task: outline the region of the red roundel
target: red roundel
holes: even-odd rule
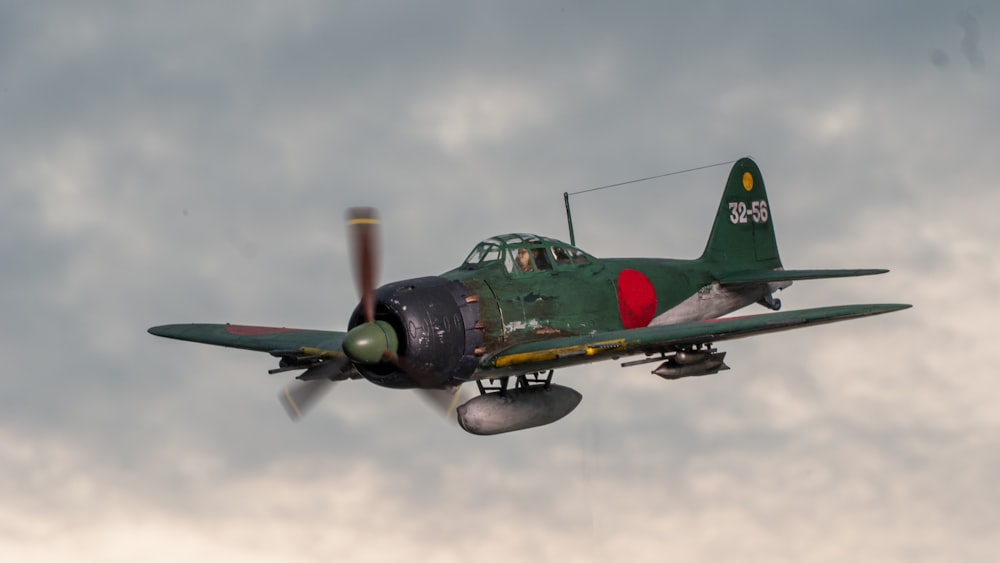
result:
[[[617,282],[617,294],[620,314],[623,325],[627,329],[645,327],[649,325],[656,313],[657,299],[654,287],[648,278],[640,272],[632,269],[625,269],[619,274]]]

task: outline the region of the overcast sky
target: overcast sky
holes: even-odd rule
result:
[[[983,561],[1000,550],[1000,417],[993,322],[1000,292],[997,156],[1000,152],[1000,15],[994,7],[948,2],[767,2],[507,3],[425,2],[343,3],[297,0],[282,2],[0,2],[0,350],[6,365],[0,384],[0,559],[23,561],[377,561],[413,559],[432,561]],[[447,425],[414,396],[356,381],[340,384],[306,420],[291,424],[275,399],[289,374],[269,376],[270,356],[156,339],[145,328],[171,322],[232,322],[342,330],[357,300],[348,265],[343,217],[349,205],[377,205],[384,220],[382,281],[440,273],[456,266],[479,239],[514,230],[567,238],[561,193],[752,155],[763,170],[785,267],[888,267],[885,277],[798,283],[780,295],[786,309],[857,302],[909,302],[915,308],[891,315],[725,344],[731,372],[673,383],[611,362],[557,372],[555,380],[585,395],[579,409],[555,425],[494,437],[475,437]],[[721,167],[574,198],[577,244],[598,256],[695,257],[703,248],[728,169]]]

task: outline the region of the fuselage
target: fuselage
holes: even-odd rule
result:
[[[599,259],[559,240],[527,234],[508,234],[481,241],[461,266],[440,275],[392,283],[378,289],[377,317],[395,327],[401,353],[426,366],[438,376],[441,385],[497,376],[499,372],[488,361],[491,355],[513,345],[569,336],[578,336],[719,317],[759,300],[768,290],[766,285],[734,287],[718,285],[713,265],[700,260],[640,258]],[[412,386],[412,380],[384,365],[363,370],[364,375],[375,383],[391,387]],[[352,318],[349,328],[364,322],[359,308]]]
[[[592,258],[586,263],[570,267],[510,276],[499,263],[477,270],[455,270],[445,273],[442,277],[463,283],[470,292],[479,296],[479,315],[485,327],[485,344],[490,352],[514,344],[548,338],[579,335],[646,326],[658,316],[676,306],[710,282],[710,274],[691,261],[644,259],[621,259],[601,260]]]
[[[610,331],[715,318],[739,309],[760,299],[769,288],[760,285],[732,288],[714,283],[717,273],[713,265],[699,260],[640,258],[598,259],[558,240],[532,235],[513,234],[494,237],[480,244],[461,267],[442,274],[444,278],[461,282],[470,293],[478,296],[478,312],[483,333],[483,350],[486,355],[515,344],[565,336],[586,335]]]

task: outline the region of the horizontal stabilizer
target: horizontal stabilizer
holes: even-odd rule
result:
[[[758,270],[734,272],[718,276],[718,281],[722,284],[749,284],[791,281],[853,277],[875,275],[887,273],[888,269],[813,269],[809,270]]]

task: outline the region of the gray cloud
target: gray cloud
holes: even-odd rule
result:
[[[798,6],[475,6],[446,3],[355,7],[303,1],[275,7],[268,3],[122,7],[99,3],[0,8],[0,176],[1,335],[7,375],[0,382],[1,552],[42,560],[140,558],[355,560],[429,559],[719,560],[976,560],[995,552],[997,468],[989,308],[1000,286],[994,253],[996,82],[988,67],[960,76],[959,64],[928,66],[955,48],[955,12],[949,4]],[[749,154],[764,170],[788,267],[892,267],[894,273],[874,279],[796,284],[782,296],[789,309],[842,302],[910,301],[918,306],[898,315],[729,344],[731,373],[669,385],[643,371],[602,364],[556,374],[586,396],[573,416],[551,427],[483,440],[446,426],[409,395],[346,381],[304,423],[290,425],[273,398],[285,379],[266,375],[271,357],[153,339],[144,328],[166,322],[206,320],[341,329],[356,301],[343,241],[343,211],[352,204],[377,204],[385,219],[384,280],[436,273],[453,267],[479,238],[518,229],[565,236],[560,193]],[[574,199],[579,243],[597,255],[694,256],[703,245],[726,171],[717,169]],[[984,61],[993,16],[971,10],[962,13],[963,57]]]
[[[963,54],[974,69],[982,71],[985,67],[985,56],[979,44],[981,33],[978,14],[982,10],[969,8],[964,11],[958,18],[958,22],[963,31],[963,36],[961,42],[961,49]]]

